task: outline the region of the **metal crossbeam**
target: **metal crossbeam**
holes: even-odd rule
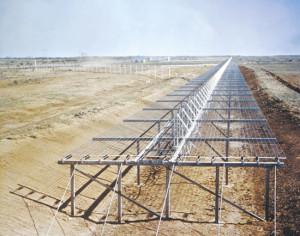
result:
[[[235,108],[224,107],[220,108],[203,108],[203,110],[260,110],[260,108],[258,107],[241,107]],[[150,108],[143,108],[143,110],[180,110],[180,108],[156,108],[152,107],[154,108],[148,107]]]
[[[266,119],[213,119],[211,120],[193,120],[193,121],[201,123],[208,123],[212,122],[217,123],[222,122],[220,123],[225,123],[229,122],[234,123],[263,123],[267,122]],[[124,119],[123,122],[139,122],[144,123],[151,122],[155,123],[162,122],[168,122],[172,120],[168,119]]]
[[[147,108],[143,108],[143,110],[148,110],[152,111],[157,110],[170,110],[170,111],[174,110],[178,110],[181,108],[156,108],[152,107],[154,108],[149,107]]]
[[[143,122],[141,123],[146,122],[155,122],[153,123],[162,122],[168,122],[171,120],[169,119],[124,119],[123,122]]]
[[[236,96],[241,97],[246,96],[250,96],[250,97],[254,95],[251,94],[213,94],[210,96],[223,96],[232,97]]]
[[[169,167],[174,165],[177,166],[188,167],[186,166],[195,167],[209,167],[216,166],[237,167],[253,167],[270,168],[275,166],[279,167],[283,167],[283,163],[278,161],[274,162],[269,161],[267,162],[257,162],[253,161],[249,162],[237,161],[184,161],[173,161],[169,160],[163,161],[163,159],[154,158],[150,160],[145,159],[135,160],[109,160],[105,159],[105,160],[100,159],[96,160],[87,160],[80,162],[73,160],[65,160],[63,159],[58,161],[58,164],[62,164],[75,165],[75,164],[80,165],[114,165],[133,166],[137,165],[144,166],[160,166]],[[224,156],[219,158],[225,158]],[[267,157],[261,157],[263,159]]]
[[[184,99],[180,100],[158,100],[155,102],[179,102],[177,103],[185,101],[187,99]]]
[[[179,87],[181,88],[197,88],[200,86],[198,85],[185,85],[183,86]]]
[[[245,103],[257,102],[255,101],[257,100],[208,100],[208,102],[230,102],[228,101],[232,102]]]
[[[246,97],[244,96],[248,97],[247,96],[251,97],[254,95],[250,94],[213,94],[210,96],[218,96],[233,97]],[[175,97],[184,96],[186,97],[189,96],[193,96],[193,94],[169,94],[165,96]]]
[[[218,87],[227,88],[236,88],[234,87],[238,88],[245,87],[243,88],[248,88],[248,85],[241,86],[239,85],[235,86],[229,85],[220,85],[222,86],[218,85]]]
[[[185,97],[189,96],[193,96],[193,94],[168,94],[165,96],[176,96],[174,97],[179,96],[183,96]]]
[[[231,108],[227,107],[223,107],[221,108],[203,108],[203,110],[217,110],[215,111],[222,110],[237,110],[235,111],[244,110],[260,110],[260,108],[258,107],[247,107],[245,108],[241,107],[235,108],[229,107]]]
[[[196,89],[176,89],[173,91],[177,92],[186,91],[190,91],[191,92],[195,90]]]
[[[246,91],[250,92],[250,89],[215,89],[215,91],[221,91],[228,92],[233,91],[237,91],[241,92]]]
[[[221,141],[240,142],[276,142],[276,138],[255,138],[251,137],[247,138],[221,138],[217,137],[201,138],[195,138],[191,137],[187,138],[183,137],[176,137],[176,139],[183,140],[181,139],[185,139],[188,141]],[[137,137],[95,137],[94,136],[93,141],[148,141],[157,140],[157,142],[165,142],[174,141],[174,137],[163,137],[157,138]]]
[[[151,151],[160,152],[173,151],[175,150],[173,149],[147,149],[147,151]]]

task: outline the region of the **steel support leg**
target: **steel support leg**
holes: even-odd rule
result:
[[[140,165],[137,165],[137,184],[140,185]]]
[[[270,179],[270,168],[267,168],[266,171],[266,191],[265,195],[266,193],[265,198],[265,220],[268,221],[269,215],[269,195]]]
[[[228,185],[229,181],[229,167],[227,167],[225,168],[226,172],[226,185]]]
[[[71,215],[74,216],[75,214],[75,172],[74,174],[75,170],[74,164],[71,164],[70,167],[71,183]]]
[[[166,190],[167,194],[166,201],[166,218],[169,218],[170,214],[170,190],[169,183],[170,179],[169,170],[170,169],[166,168]]]
[[[215,198],[215,223],[219,223],[219,213],[218,215],[219,211],[219,168],[217,165],[216,170],[216,183]]]
[[[140,165],[137,165],[137,184],[140,185]],[[140,150],[140,145],[138,140],[137,142],[137,156],[139,154]]]
[[[122,197],[119,193],[118,198],[118,222],[121,223],[122,219]],[[118,181],[118,192],[121,193],[122,193],[122,172],[120,164],[118,167],[118,174],[119,172]]]

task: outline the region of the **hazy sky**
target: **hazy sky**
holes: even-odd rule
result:
[[[223,55],[227,54],[258,55],[300,54],[300,0],[178,0],[0,0],[0,57],[47,56],[79,56],[81,52],[96,56],[114,55]]]

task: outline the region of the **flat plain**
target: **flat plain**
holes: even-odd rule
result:
[[[197,75],[211,68],[209,65],[203,66],[192,65],[173,69],[171,77],[158,75],[157,78],[146,70],[138,73],[124,74],[93,71],[76,71],[76,69],[50,68],[31,70],[2,70],[0,76],[0,147],[0,235],[46,235],[69,178],[69,169],[56,163],[69,150],[109,128],[190,80]],[[299,166],[299,115],[300,96],[299,91],[300,57],[235,57],[241,70],[287,156],[286,166],[278,171],[278,231],[283,234],[299,234]],[[171,220],[161,222],[160,235],[198,234],[203,235],[217,234],[219,225],[214,223],[214,197],[182,180],[174,176],[171,186]],[[108,194],[104,199],[98,200],[104,189],[93,182],[87,189],[81,192],[77,198],[76,217],[70,217],[70,206],[66,204],[58,214],[52,228],[50,235],[99,235],[102,229],[107,209],[112,195]],[[230,171],[230,185],[225,186],[225,197],[230,196],[232,200],[259,214],[264,214],[263,197],[264,173],[240,168]],[[153,209],[161,209],[165,188],[165,173],[162,168],[142,167],[141,186],[135,185],[136,172],[132,170],[125,176],[123,186],[125,194],[141,202],[150,201]],[[143,235],[154,235],[159,220],[125,200],[123,206],[124,220],[121,224],[117,224],[116,195],[107,222],[104,235],[128,234]],[[272,234],[272,222],[262,223],[232,207],[224,204],[222,214],[221,234],[239,235],[250,234],[261,235]],[[181,172],[213,189],[214,185],[214,173],[208,168],[190,170],[182,167]],[[110,167],[101,178],[109,183],[116,178],[117,171],[116,167]],[[88,179],[78,175],[78,185],[86,183]],[[65,200],[70,198],[68,189]],[[95,65],[99,62],[88,62]]]

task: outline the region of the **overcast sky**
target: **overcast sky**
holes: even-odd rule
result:
[[[300,0],[174,0],[0,0],[0,57],[53,56],[79,56],[82,51],[91,56],[158,55],[259,55],[300,54]]]

